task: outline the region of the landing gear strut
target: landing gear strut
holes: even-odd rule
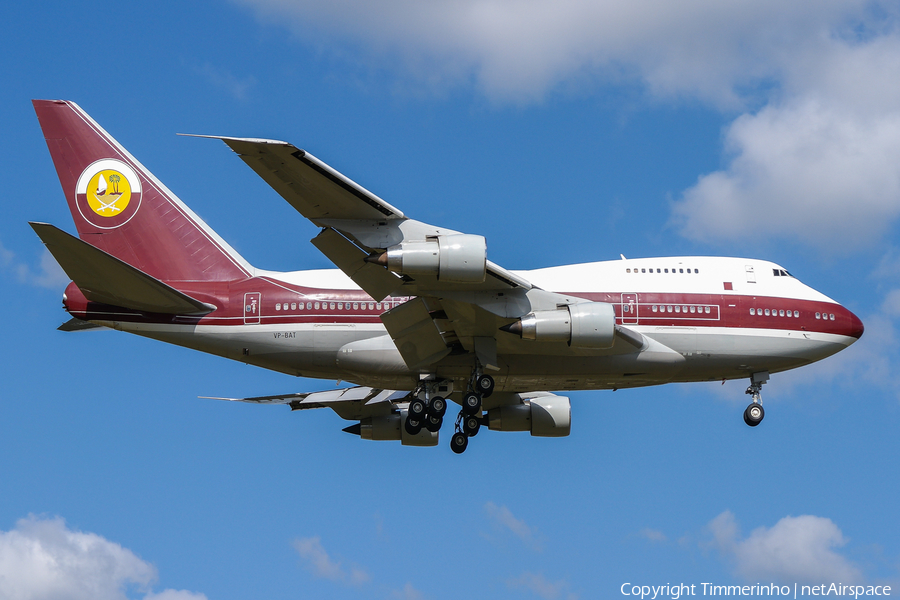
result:
[[[482,424],[482,399],[490,396],[494,389],[495,383],[492,376],[481,373],[480,368],[476,367],[469,382],[469,388],[463,396],[462,407],[456,419],[455,432],[451,440],[451,448],[454,453],[461,454],[467,448],[468,438],[476,436]]]
[[[751,395],[752,401],[750,405],[748,405],[743,414],[743,418],[746,424],[751,427],[756,427],[763,420],[765,413],[762,405],[761,394],[762,385],[769,379],[769,373],[764,371],[751,374],[751,385],[746,389],[746,394]]]

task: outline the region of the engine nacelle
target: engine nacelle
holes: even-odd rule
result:
[[[586,302],[578,304],[572,304],[560,309],[547,311],[535,311],[524,316],[519,322],[503,329],[520,334],[523,339],[542,341],[563,341],[574,347],[581,348],[604,349],[611,348],[615,340],[615,313],[612,304],[599,302]]]
[[[507,431],[529,431],[532,436],[549,437],[564,437],[569,435],[571,423],[571,407],[569,398],[548,394],[524,400],[522,404],[502,406],[488,410],[488,426],[490,430]]]
[[[387,269],[397,273],[411,275],[422,274],[436,274],[439,281],[453,283],[480,283],[484,281],[486,272],[486,242],[483,236],[464,234],[454,234],[438,237],[432,240],[403,242],[388,249],[379,262],[386,262]]]
[[[403,425],[406,418],[406,411],[404,410],[399,413],[395,413],[368,418],[360,420],[359,436],[364,439],[383,441],[401,441],[401,445],[420,446],[436,446],[439,442],[439,432],[431,432],[424,428],[415,436],[409,434]]]

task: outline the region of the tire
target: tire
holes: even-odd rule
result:
[[[467,392],[463,397],[463,401],[462,405],[464,414],[469,415],[475,415],[481,413],[482,400],[482,396],[476,392]]]
[[[407,433],[413,436],[419,435],[423,426],[422,422],[411,419],[407,416],[404,426]]]
[[[415,398],[409,402],[408,413],[409,417],[414,420],[423,422],[426,414],[426,405],[421,399]]]
[[[424,423],[424,427],[430,432],[434,433],[440,430],[442,423],[442,418],[431,415],[426,417]]]
[[[744,410],[743,418],[746,424],[751,427],[756,427],[763,419],[765,415],[765,412],[761,404],[756,403],[752,403]]]
[[[479,432],[481,425],[481,421],[479,417],[472,415],[464,418],[462,424],[462,428],[464,433],[469,437],[474,437]]]
[[[492,376],[488,375],[482,375],[476,379],[476,387],[481,393],[484,398],[486,398],[490,396],[494,390],[495,382]]]
[[[463,453],[467,449],[468,440],[467,436],[463,433],[457,432],[452,436],[450,444],[451,449],[454,453],[459,454]]]
[[[432,399],[428,409],[428,414],[434,416],[438,418],[442,418],[445,414],[447,409],[447,402],[443,397],[439,396],[432,397]]]

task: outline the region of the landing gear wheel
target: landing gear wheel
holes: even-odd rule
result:
[[[433,415],[428,415],[424,422],[424,426],[428,431],[433,433],[439,431],[441,427],[442,423],[442,417],[437,417]]]
[[[451,449],[454,453],[459,454],[463,453],[466,449],[468,442],[468,437],[464,433],[458,432],[452,436],[450,444]]]
[[[413,436],[415,436],[420,433],[423,426],[422,422],[407,417],[404,426],[407,433]]]
[[[745,410],[743,414],[743,418],[746,424],[751,427],[755,427],[763,420],[765,413],[762,405],[757,403],[751,403]]]
[[[425,402],[417,398],[410,401],[408,409],[409,418],[416,421],[424,421],[427,409]]]
[[[494,389],[495,383],[493,377],[489,375],[483,374],[476,379],[475,388],[481,393],[484,398],[490,397]]]
[[[475,415],[481,411],[482,401],[482,396],[476,392],[468,392],[464,395],[462,404],[464,413],[467,415]]]
[[[433,397],[429,406],[428,411],[429,415],[439,418],[442,418],[446,412],[447,406],[447,402],[443,397],[439,396]]]
[[[465,417],[462,422],[462,429],[464,434],[469,437],[474,437],[480,429],[481,425],[481,419],[477,416],[471,415]]]

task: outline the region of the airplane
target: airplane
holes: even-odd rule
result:
[[[630,388],[668,383],[748,379],[751,401],[742,415],[747,425],[757,427],[764,417],[761,389],[773,374],[808,365],[843,350],[861,337],[865,326],[850,310],[804,284],[779,265],[765,260],[698,256],[626,259],[521,271],[508,270],[488,260],[485,238],[419,222],[305,151],[279,140],[210,136],[223,142],[294,208],[321,230],[311,241],[338,269],[277,272],[254,268],[74,102],[35,99],[34,107],[77,229],[77,238],[48,223],[30,224],[71,280],[62,299],[71,319],[59,328],[68,331],[105,326],[296,376],[351,382],[352,387],[308,393],[221,399],[262,404],[286,404],[293,410],[328,407],[353,424],[343,430],[369,440],[394,440],[410,446],[435,446],[450,402],[460,405],[449,446],[460,454],[479,430],[528,431],[534,436],[561,437],[571,433],[571,402],[558,392]]]

